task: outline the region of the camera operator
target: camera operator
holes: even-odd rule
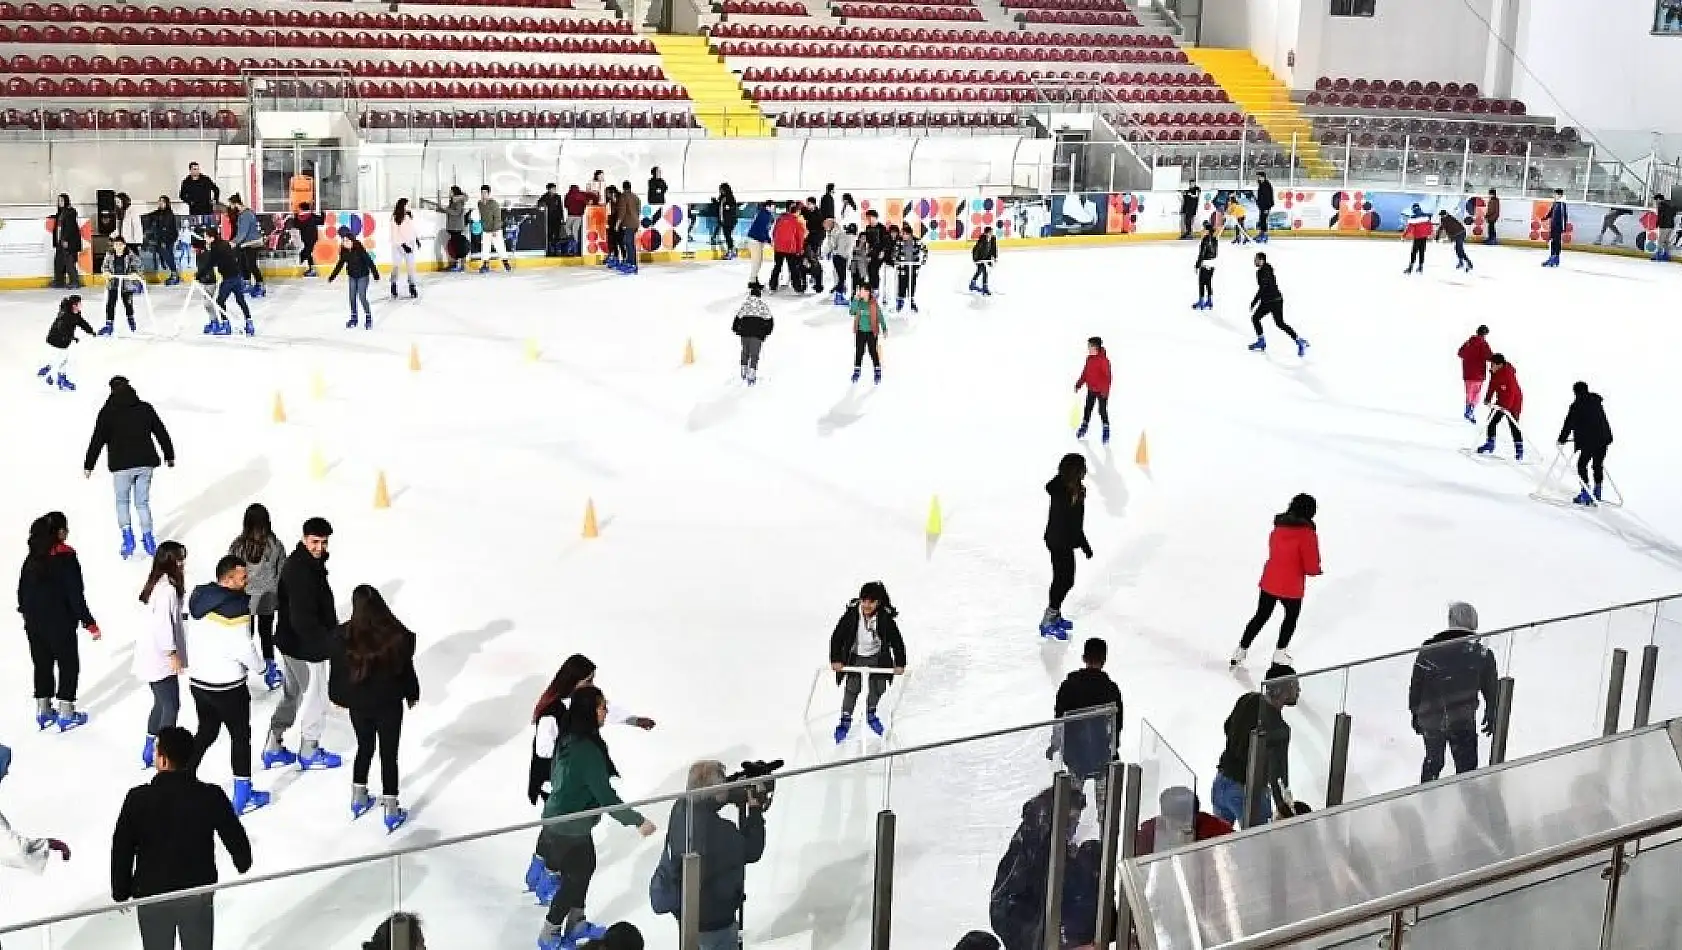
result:
[[[698,761],[690,767],[687,788],[694,794],[674,805],[662,859],[651,885],[651,901],[656,912],[669,912],[679,917],[683,858],[688,852],[700,855],[700,950],[736,950],[740,947],[739,916],[745,896],[745,866],[759,861],[765,850],[765,789],[760,785],[710,792],[701,791],[727,782],[724,765],[717,761]],[[739,818],[734,825],[719,813],[726,804],[736,804]]]

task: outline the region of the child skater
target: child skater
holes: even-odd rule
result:
[[[1256,610],[1243,632],[1240,644],[1230,658],[1230,666],[1235,669],[1245,661],[1248,649],[1269,619],[1276,605],[1284,605],[1284,615],[1272,661],[1276,665],[1293,665],[1287,650],[1295,631],[1305,592],[1306,578],[1322,574],[1316,527],[1317,501],[1311,494],[1297,494],[1290,502],[1286,511],[1276,516],[1269,540],[1269,553],[1259,585],[1260,591]]]
[[[1218,255],[1219,240],[1212,220],[1204,224],[1204,233],[1200,242],[1196,261],[1194,265],[1198,278],[1198,299],[1193,309],[1207,310],[1213,307],[1212,288],[1215,260]]]
[[[907,654],[902,635],[897,625],[897,613],[882,582],[872,581],[862,585],[858,597],[849,603],[832,633],[829,646],[829,659],[838,683],[844,686],[842,710],[834,735],[836,743],[844,741],[850,732],[855,708],[862,688],[864,676],[856,672],[843,672],[845,667],[881,669],[883,674],[870,674],[866,702],[866,722],[877,736],[885,735],[885,727],[878,715],[878,706],[894,675],[904,675],[907,663]]]
[[[1252,239],[1245,226],[1246,210],[1240,201],[1237,193],[1233,192],[1230,196],[1225,211],[1232,224],[1234,231],[1233,244],[1249,244]]]
[[[734,318],[730,330],[741,338],[741,377],[750,387],[756,384],[758,362],[762,345],[774,328],[774,321],[768,308],[762,297],[763,285],[756,281],[748,283],[748,294]]]
[[[368,292],[371,281],[380,279],[379,269],[366,249],[347,227],[341,227],[339,231],[340,248],[338,260],[328,279],[329,284],[338,277],[341,271],[347,271],[349,279],[350,318],[346,324],[346,328],[356,328],[358,324],[358,300],[361,304],[364,329],[371,329],[372,315]]]
[[[46,337],[46,343],[50,350],[47,363],[38,369],[38,373],[49,385],[65,391],[75,391],[76,387],[69,378],[70,358],[69,347],[78,340],[75,334],[78,328],[90,338],[96,333],[81,315],[81,295],[72,294],[62,300]]]
[[[121,235],[112,235],[109,253],[105,255],[101,268],[106,277],[106,289],[105,324],[97,333],[101,336],[111,336],[114,332],[115,309],[119,298],[123,306],[129,332],[137,332],[133,300],[135,293],[144,288],[134,279],[141,274],[141,266],[137,250],[130,246]]]
[[[1456,353],[1462,362],[1465,401],[1464,416],[1467,422],[1476,423],[1475,408],[1482,393],[1488,373],[1488,364],[1493,354],[1487,339],[1489,328],[1485,325],[1479,325],[1474,334],[1465,341]]]
[[[995,265],[998,259],[998,246],[992,227],[986,227],[976,241],[972,249],[972,261],[977,265],[969,287],[971,293],[979,293],[985,296],[990,296],[989,280],[991,267]]]
[[[1518,425],[1523,403],[1523,394],[1516,375],[1516,370],[1500,352],[1490,356],[1491,373],[1487,392],[1484,399],[1485,406],[1493,402],[1497,409],[1490,414],[1485,443],[1476,450],[1478,454],[1490,454],[1494,452],[1499,422],[1505,417],[1515,445],[1515,458],[1521,462],[1524,457],[1523,437]]]
[[[1423,211],[1418,203],[1412,205],[1410,213],[1402,232],[1403,239],[1411,241],[1409,264],[1403,274],[1412,274],[1416,272],[1423,274],[1426,248],[1433,234],[1431,217]]]
[[[880,384],[882,376],[878,344],[880,337],[885,336],[885,328],[873,287],[866,283],[861,285],[849,308],[849,313],[855,334],[855,359],[851,381],[856,384],[860,379],[863,356],[868,350],[873,366],[875,384]]]
[[[918,308],[915,296],[919,269],[927,260],[927,249],[912,226],[908,222],[901,231],[896,257],[898,286],[897,291],[897,310],[903,311],[908,301],[912,312],[917,314]]]
[[[1112,380],[1111,366],[1100,337],[1095,336],[1088,339],[1088,353],[1082,373],[1073,388],[1078,393],[1084,385],[1088,390],[1081,423],[1076,434],[1077,439],[1084,438],[1087,433],[1091,415],[1096,405],[1102,424],[1102,443],[1108,444],[1110,437],[1110,424],[1107,409],[1107,402]]]

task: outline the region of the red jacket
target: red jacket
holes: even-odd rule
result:
[[[1516,375],[1516,369],[1508,362],[1496,368],[1491,375],[1489,389],[1485,402],[1492,401],[1515,418],[1520,416],[1523,404],[1523,394]]]
[[[772,233],[773,250],[777,253],[800,255],[804,249],[806,234],[806,227],[800,215],[786,211],[775,222]]]
[[[1275,517],[1275,524],[1269,539],[1269,554],[1259,585],[1264,592],[1280,598],[1301,599],[1304,595],[1306,577],[1321,575],[1320,555],[1316,530],[1312,522],[1284,514]]]
[[[1428,239],[1432,237],[1435,229],[1432,221],[1428,218],[1416,220],[1410,219],[1404,228],[1404,237],[1412,239]]]
[[[1193,841],[1202,841],[1232,833],[1234,829],[1231,824],[1215,816],[1198,810],[1195,815],[1192,827]],[[1160,819],[1154,818],[1142,823],[1136,831],[1135,844],[1135,852],[1138,857],[1154,853],[1157,849],[1156,834]],[[1163,850],[1168,850],[1181,844],[1164,842]]]
[[[1463,381],[1484,381],[1487,377],[1487,363],[1493,352],[1484,336],[1473,334],[1459,349],[1457,355],[1462,360],[1463,370]]]
[[[1092,393],[1107,398],[1111,389],[1112,376],[1110,363],[1104,350],[1100,347],[1098,353],[1087,357],[1082,373],[1077,382],[1076,388],[1077,392],[1084,384]]]

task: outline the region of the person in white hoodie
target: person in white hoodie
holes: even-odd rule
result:
[[[39,874],[43,872],[51,854],[58,853],[64,861],[70,860],[71,850],[65,842],[52,838],[30,838],[15,832],[4,816],[0,814],[0,866],[30,871]],[[0,744],[0,781],[8,774],[12,758],[12,750]]]
[[[398,298],[398,272],[406,269],[408,294],[412,298],[417,298],[416,275],[416,255],[420,248],[418,229],[414,215],[408,210],[408,198],[401,198],[395,203],[392,219],[392,231],[393,263],[390,270],[391,288],[391,297]]]
[[[216,581],[193,589],[188,602],[192,623],[187,630],[187,646],[192,662],[189,675],[198,725],[195,737],[196,755],[201,764],[205,753],[226,726],[231,740],[231,767],[234,780],[232,801],[236,814],[245,814],[269,803],[269,792],[254,791],[251,784],[252,753],[249,678],[265,669],[249,634],[249,596],[246,592],[247,566],[238,556],[228,555],[217,561]]]
[[[157,547],[147,581],[138,598],[143,606],[140,631],[135,640],[134,673],[151,688],[152,701],[141,758],[145,768],[153,768],[157,735],[160,729],[177,724],[180,706],[179,676],[186,669],[187,655],[184,611],[186,547],[178,542],[166,541]]]

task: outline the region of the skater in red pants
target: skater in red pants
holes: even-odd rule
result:
[[[1492,352],[1487,340],[1488,326],[1480,325],[1475,334],[1462,344],[1457,353],[1462,363],[1462,374],[1465,392],[1464,418],[1469,422],[1475,423],[1475,408],[1483,391],[1488,372],[1488,365]]]

